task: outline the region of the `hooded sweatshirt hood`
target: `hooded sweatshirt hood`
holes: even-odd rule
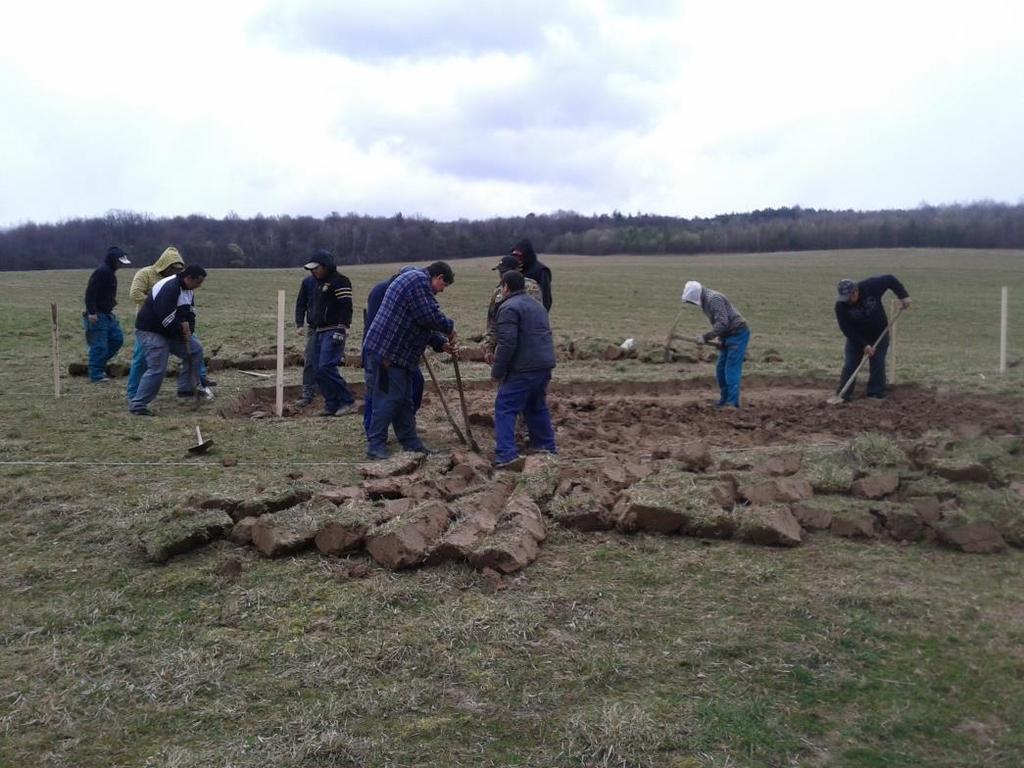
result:
[[[529,238],[523,238],[516,243],[512,250],[518,250],[522,252],[523,256],[522,263],[524,270],[528,270],[532,265],[536,263],[538,259],[531,242]]]
[[[685,285],[681,298],[683,302],[700,306],[702,287],[701,283],[690,280]]]
[[[185,264],[177,248],[173,246],[168,246],[153,265],[153,268],[158,272],[162,272],[172,266],[177,264],[184,270]]]

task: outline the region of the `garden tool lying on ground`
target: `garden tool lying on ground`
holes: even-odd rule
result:
[[[188,452],[194,454],[204,454],[213,444],[213,440],[211,439],[204,440],[199,426],[196,424],[195,428],[197,444],[189,448],[188,447]]]
[[[859,373],[870,358],[867,354],[864,354],[859,364],[835,396],[828,398],[827,403],[833,405],[845,402],[845,396],[854,383]],[[904,311],[902,305],[900,308],[872,346],[875,348],[883,341]]]

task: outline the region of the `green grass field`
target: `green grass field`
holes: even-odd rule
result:
[[[932,547],[858,543],[822,535],[791,551],[649,535],[581,534],[551,527],[540,558],[499,592],[469,568],[449,566],[396,573],[373,567],[366,578],[349,578],[346,561],[308,554],[272,562],[223,541],[157,567],[142,559],[136,542],[148,523],[195,491],[243,495],[287,487],[290,472],[349,485],[364,448],[357,420],[223,419],[205,406],[198,419],[176,402],[169,381],[154,404],[158,419],[129,417],[120,384],[107,388],[64,376],[65,397],[53,400],[49,302],[61,305],[62,363],[86,360],[79,315],[88,272],[0,273],[0,766],[302,766],[1008,766],[1024,765],[1024,559],[1019,549],[995,556],[968,556]],[[730,296],[752,325],[748,374],[838,375],[842,347],[832,309],[834,283],[841,277],[893,272],[904,281],[916,303],[897,331],[897,380],[987,394],[1024,396],[1024,364],[999,375],[999,288],[1010,287],[1010,363],[1024,358],[1024,252],[900,250],[677,258],[553,257],[555,335],[595,344],[633,337],[643,346],[660,349],[686,279],[698,279]],[[290,311],[303,270],[213,271],[200,291],[200,338],[226,358],[275,350],[277,289],[287,290],[289,345],[300,351]],[[457,281],[440,299],[464,336],[480,333],[496,258],[454,263]],[[710,372],[631,361],[560,363],[555,379],[655,380]],[[196,421],[236,467],[185,456]],[[380,265],[347,269],[360,308],[371,285],[394,270]],[[234,370],[218,373],[218,404],[251,390],[256,381]],[[126,363],[131,351],[130,267],[120,275]],[[231,557],[243,563],[238,580],[221,577],[219,567]],[[689,307],[679,328],[701,330],[707,322]],[[469,378],[485,378],[483,365],[466,365]],[[287,369],[287,383],[299,383],[300,370]],[[770,348],[783,362],[759,362]],[[436,443],[444,425],[428,424]]]

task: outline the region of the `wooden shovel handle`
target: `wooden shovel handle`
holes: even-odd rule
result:
[[[469,443],[458,426],[452,415],[446,399],[437,379],[428,357],[424,354],[422,358],[425,364],[434,387],[447,417],[460,442],[468,446]]]

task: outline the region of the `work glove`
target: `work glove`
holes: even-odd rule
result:
[[[703,346],[705,343],[705,339],[703,334],[697,334],[694,338],[695,343],[699,346]]]
[[[912,302],[909,296],[901,300],[902,304],[902,310],[906,310],[910,309]]]

